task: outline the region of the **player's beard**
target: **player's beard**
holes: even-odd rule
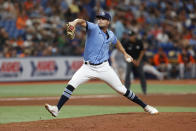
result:
[[[102,29],[108,28],[108,26],[106,25],[99,25],[99,28]]]
[[[100,29],[104,29],[106,27],[102,26],[99,26]]]

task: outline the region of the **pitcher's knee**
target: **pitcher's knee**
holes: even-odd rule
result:
[[[125,86],[121,86],[121,87],[117,89],[117,92],[122,95],[124,95],[126,93],[127,89],[126,90]]]

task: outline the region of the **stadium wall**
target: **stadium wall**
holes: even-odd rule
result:
[[[83,61],[82,57],[31,57],[29,58],[16,58],[4,59],[0,59],[0,82],[17,81],[27,81],[56,80],[67,80],[71,78],[72,76],[76,71],[82,65]]]

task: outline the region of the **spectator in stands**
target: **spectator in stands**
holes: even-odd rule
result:
[[[162,48],[159,48],[157,53],[154,55],[153,60],[154,63],[157,69],[162,72],[166,72],[167,73],[167,77],[170,77],[170,71],[172,67],[170,63],[169,62],[167,55]]]
[[[160,71],[156,69],[158,68],[156,68],[152,65],[151,64],[148,59],[146,55],[144,55],[143,60],[144,60],[144,64],[143,69],[145,73],[148,73],[153,75],[159,80],[164,80],[164,78],[166,74],[164,72],[160,72]]]
[[[33,1],[34,0],[26,0],[24,3],[25,10],[27,11],[33,9],[34,4]]]
[[[124,19],[122,16],[118,15],[114,17],[118,17],[114,19],[117,21],[114,23],[114,28],[116,36],[120,41],[122,38],[123,33],[125,32]]]
[[[50,0],[0,0],[0,27],[3,27],[8,34],[9,35],[8,39],[10,40],[15,39],[21,36],[24,41],[28,40],[31,43],[43,43],[45,46],[52,45],[54,39],[58,39],[58,36],[64,35],[63,33],[65,21],[70,21],[76,17],[83,18],[90,21],[94,21],[95,11],[101,11],[106,10],[111,13],[114,18],[112,23],[114,23],[118,26],[111,25],[116,33],[115,35],[122,39],[122,33],[126,30],[132,30],[139,33],[142,40],[144,32],[146,32],[147,39],[150,44],[149,48],[156,51],[158,47],[162,46],[166,47],[163,49],[168,51],[173,48],[172,44],[175,44],[175,47],[178,48],[182,45],[195,45],[195,29],[196,31],[194,19],[196,18],[195,13],[196,8],[194,8],[196,1],[190,0],[185,1],[179,0],[170,1],[158,0],[112,0],[64,0],[58,0],[54,1]],[[63,44],[67,46],[62,49],[58,44],[55,45],[59,52],[56,54],[63,55],[82,55],[78,49],[69,44],[69,41],[65,40]],[[29,54],[33,56],[37,54],[39,57],[41,53],[34,53]],[[36,48],[35,44],[31,44],[32,49]],[[76,38],[80,40],[78,41],[83,41],[84,38]],[[24,32],[20,33],[21,28]],[[14,50],[14,47],[9,50]],[[68,51],[73,49],[75,51]],[[32,51],[35,52],[41,52],[39,51]],[[53,35],[57,33],[58,35]],[[125,20],[121,19],[124,18]]]
[[[6,31],[4,30],[6,29],[0,28],[0,52],[2,52],[3,48],[3,47],[5,44],[6,40],[8,40],[8,35]],[[1,55],[0,54],[0,56],[1,56]]]
[[[26,21],[28,20],[28,16],[26,15],[24,9],[21,13],[20,15],[19,13],[19,15],[16,22],[16,26],[18,30],[23,29],[26,27]]]
[[[184,79],[185,77],[185,73],[188,73],[189,71],[190,75],[188,75],[192,78],[196,77],[195,76],[195,69],[196,69],[195,65],[195,61],[192,55],[188,52],[188,48],[183,48],[181,53],[178,55],[179,71],[180,79]]]
[[[22,37],[19,37],[17,40],[17,46],[22,47],[24,43],[24,39],[23,41]]]

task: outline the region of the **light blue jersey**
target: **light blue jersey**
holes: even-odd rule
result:
[[[98,64],[103,62],[109,59],[109,47],[111,44],[115,44],[117,43],[117,39],[113,32],[109,30],[107,30],[108,36],[100,29],[98,25],[90,22],[86,22],[87,24],[87,36],[85,46],[84,55],[84,59],[85,61],[89,61],[91,63]]]

